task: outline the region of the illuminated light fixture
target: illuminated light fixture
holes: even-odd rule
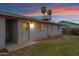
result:
[[[30,22],[30,28],[32,28],[32,30],[35,26],[36,25],[32,22]]]

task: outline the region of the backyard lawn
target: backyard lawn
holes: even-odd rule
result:
[[[34,45],[27,47],[14,51],[10,52],[9,55],[21,55],[19,56],[23,55],[26,56],[26,55],[30,56],[28,55],[33,56],[79,56],[79,36],[69,35],[63,35],[58,37],[54,37],[47,39],[38,41],[38,43]]]

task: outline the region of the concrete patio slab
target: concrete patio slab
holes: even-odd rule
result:
[[[11,44],[6,45],[6,49],[10,52],[18,49],[26,47],[37,43],[38,42],[31,41],[29,42],[28,42],[20,44],[15,44],[9,43]]]

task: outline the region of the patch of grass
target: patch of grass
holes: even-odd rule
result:
[[[38,43],[32,46],[26,47],[22,49],[17,50],[17,51],[12,52],[11,56],[12,55],[25,55],[38,56],[79,56],[79,36],[68,35],[64,35],[61,37],[57,37],[45,40],[42,40]],[[60,43],[59,44],[59,42],[60,42]]]
[[[41,55],[51,56],[55,55],[59,56],[62,55],[60,56],[67,55],[65,56],[72,55],[79,55],[79,50],[78,52],[79,48],[78,45],[74,44],[76,45],[72,44],[52,44],[46,43],[48,44],[39,44],[33,47],[34,48],[30,51],[32,52],[31,55],[36,55],[43,56]]]

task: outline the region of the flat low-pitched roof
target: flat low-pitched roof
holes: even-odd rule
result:
[[[9,12],[0,11],[0,15],[5,16],[10,16],[20,18],[32,20],[40,22],[48,23],[49,24],[62,26],[62,24],[59,24],[46,21],[40,19],[32,18],[34,17],[24,16],[22,15]]]

